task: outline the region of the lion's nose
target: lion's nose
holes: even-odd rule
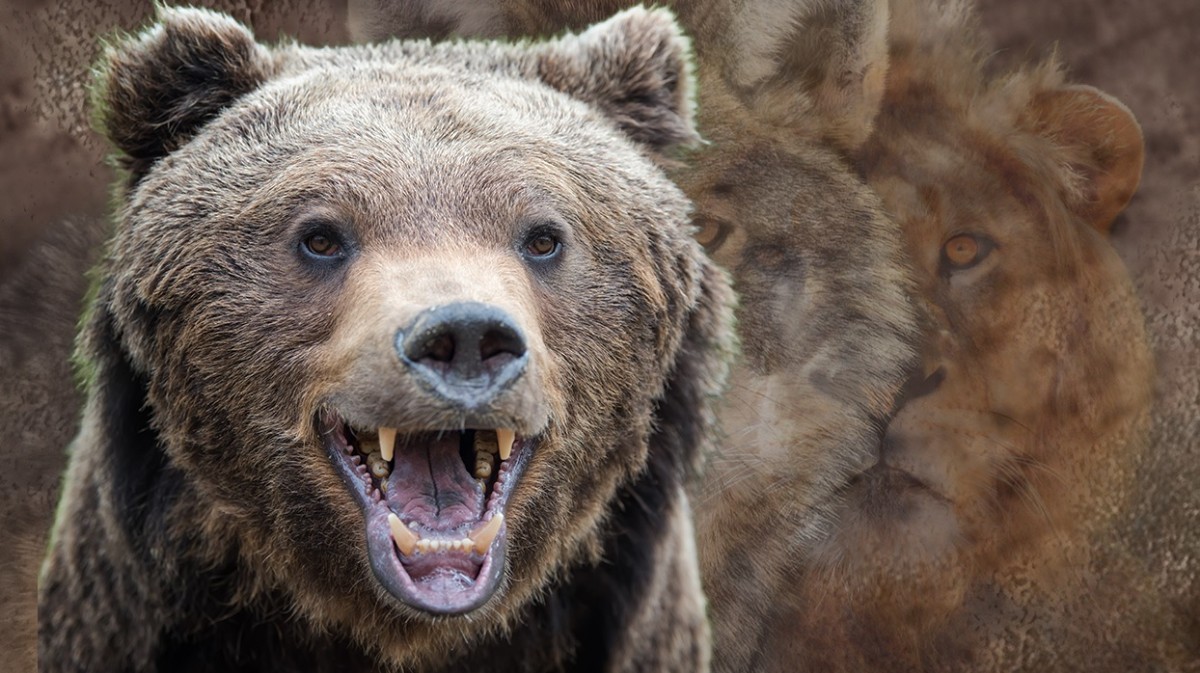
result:
[[[521,376],[527,366],[528,356],[524,337],[512,317],[497,307],[475,302],[461,302],[431,309],[419,314],[412,324],[397,334],[396,347],[401,359],[413,373],[425,381],[437,395],[471,410],[486,405]]]

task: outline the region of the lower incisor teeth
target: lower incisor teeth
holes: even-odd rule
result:
[[[457,540],[438,540],[418,539],[407,529],[403,529],[413,536],[410,550],[403,553],[409,554],[414,550],[418,553],[429,553],[448,552],[469,553],[477,550],[477,542],[468,537]],[[490,538],[488,543],[490,547]]]

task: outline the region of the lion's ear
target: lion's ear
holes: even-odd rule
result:
[[[869,137],[882,100],[888,66],[888,0],[748,0],[737,7],[730,19],[725,54],[708,54],[721,60],[725,78],[754,111],[782,125],[817,123],[823,135],[844,151],[854,151]]]
[[[670,12],[662,9],[650,10],[635,6],[576,35],[568,35],[541,45],[537,52],[537,75],[544,83],[598,108],[632,139],[660,152],[699,139],[693,122],[694,108],[690,45]]]
[[[1139,184],[1144,160],[1144,142],[1140,127],[1129,109],[1114,98],[1090,86],[1072,85],[1039,93],[1033,99],[1030,112],[1036,131],[1066,152],[1070,164],[1083,180],[1082,189],[1072,204],[1072,209],[1098,230],[1107,234],[1115,218],[1128,204]]]
[[[131,182],[136,183],[156,161],[185,143],[205,124],[240,97],[260,86],[267,79],[271,65],[270,53],[255,41],[249,30],[228,16],[202,9],[160,8],[157,22],[137,36],[122,39],[109,46],[100,61],[93,93],[93,105],[98,127],[122,155],[121,161],[131,174]]]

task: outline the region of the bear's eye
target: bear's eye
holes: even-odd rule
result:
[[[315,257],[326,258],[337,257],[342,254],[342,246],[336,238],[326,233],[318,232],[309,235],[303,239],[302,244],[304,251],[310,255]]]
[[[988,256],[994,246],[990,239],[972,234],[958,234],[945,241],[942,250],[942,256],[943,264],[950,270],[963,270],[974,266]]]
[[[695,223],[698,228],[693,237],[710,253],[718,249],[725,241],[731,229],[731,225],[721,220],[700,216]]]
[[[550,233],[546,232],[539,232],[530,236],[527,240],[524,247],[526,253],[530,256],[535,258],[544,259],[552,257],[559,251],[561,244],[557,237]]]

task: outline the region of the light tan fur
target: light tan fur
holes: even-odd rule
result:
[[[1196,662],[1186,614],[1173,612],[1113,533],[1113,523],[1135,495],[1131,488],[1145,440],[1153,372],[1141,317],[1127,274],[1103,235],[1137,188],[1143,140],[1126,108],[1092,88],[1067,85],[1053,62],[995,78],[985,75],[969,4],[891,2],[889,75],[871,139],[850,154],[902,231],[917,284],[912,296],[922,319],[921,360],[888,416],[869,461],[853,472],[839,471],[804,453],[804,439],[841,458],[851,457],[830,433],[806,422],[827,412],[829,401],[792,374],[784,381],[739,367],[722,416],[733,446],[751,446],[774,478],[750,488],[715,481],[728,475],[717,463],[708,485],[721,491],[720,501],[698,513],[706,586],[714,607],[718,667],[728,670],[897,671],[1185,670]],[[949,269],[943,247],[965,232],[995,247],[969,270]],[[742,283],[743,316],[760,304],[779,315],[787,311],[773,296],[747,291]],[[736,191],[768,201],[758,186],[766,178],[746,172]],[[766,331],[743,319],[740,336],[751,343]],[[783,512],[775,528],[759,526],[764,508]],[[793,542],[790,559],[771,553],[779,536]],[[780,294],[795,291],[785,274],[775,274],[774,287]],[[815,528],[800,527],[828,506],[834,511]],[[771,493],[783,483],[792,488],[781,499]],[[746,220],[746,202],[731,212]],[[755,406],[738,394],[753,389]],[[783,577],[772,587],[760,578]]]
[[[1114,521],[1136,495],[1131,487],[1145,444],[1153,372],[1140,311],[1125,269],[1104,237],[1137,186],[1143,157],[1142,136],[1128,109],[1094,89],[1067,84],[1053,60],[1003,75],[986,74],[981,40],[968,2],[895,0],[892,4],[889,75],[876,131],[855,159],[905,233],[926,326],[921,366],[882,439],[879,464],[852,484],[842,505],[838,532],[820,547],[781,633],[781,657],[802,656],[824,670],[1178,670],[1189,658],[1183,625],[1156,596],[1140,593],[1141,573],[1112,533]],[[964,235],[975,237],[981,250],[975,263],[957,269],[947,247]]]

